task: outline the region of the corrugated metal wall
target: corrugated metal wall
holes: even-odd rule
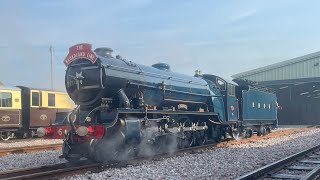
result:
[[[278,103],[283,107],[282,110],[278,111],[278,116],[279,124],[312,125],[320,125],[320,111],[317,109],[320,105],[320,51],[318,52],[295,58],[249,71],[237,74],[232,76],[234,78],[249,79],[247,80],[257,81],[267,86],[271,86],[275,91],[276,89]]]
[[[319,90],[320,85],[316,82],[312,83],[307,83],[299,85],[289,85],[285,87],[288,87],[283,89],[279,88],[283,85],[270,86],[276,90],[277,97],[277,101],[282,108],[281,110],[278,110],[278,120],[280,125],[320,125],[320,112],[318,108],[320,104],[320,97],[318,93],[313,90]],[[301,95],[302,92],[305,95]]]
[[[313,58],[298,62],[289,64],[271,69],[267,70],[263,70],[253,73],[248,73],[248,75],[242,75],[235,77],[238,78],[247,79],[255,81],[268,81],[279,80],[296,79],[305,78],[320,77],[320,56]]]

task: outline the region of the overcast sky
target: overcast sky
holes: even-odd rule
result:
[[[49,48],[51,44],[54,49],[55,88],[64,90],[64,78],[65,68],[63,61],[68,52],[68,48],[75,44],[84,42],[93,44],[94,48],[104,46],[114,49],[114,55],[120,54],[125,58],[141,64],[151,65],[158,62],[166,62],[170,64],[173,71],[193,75],[195,70],[199,69],[206,73],[215,74],[227,78],[234,74],[314,52],[320,51],[320,26],[319,22],[320,12],[320,1],[316,0],[259,0],[255,1],[247,0],[222,1],[218,0],[137,0],[111,1],[53,0],[23,1],[1,0],[0,5],[0,81],[13,85],[25,85],[35,87],[50,88],[50,59]]]

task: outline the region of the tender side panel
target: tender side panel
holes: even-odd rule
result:
[[[21,91],[17,90],[0,90],[0,126],[1,128],[14,127],[21,127]]]
[[[277,119],[276,114],[276,95],[271,93],[259,91],[257,90],[250,90],[250,89],[247,91],[243,91],[243,120],[275,120]]]

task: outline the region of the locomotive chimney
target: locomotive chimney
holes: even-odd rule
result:
[[[110,48],[104,47],[100,47],[102,48],[96,48],[94,51],[97,55],[108,58],[111,58],[112,56],[112,52],[114,51]]]
[[[196,70],[195,73],[195,75],[193,76],[197,77],[202,76],[202,74],[201,70]]]

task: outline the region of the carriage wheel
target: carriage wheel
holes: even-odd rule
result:
[[[12,133],[10,132],[0,132],[0,138],[4,141],[6,141],[10,139],[11,137],[12,139]]]
[[[28,137],[28,133],[27,132],[24,132],[20,133],[16,133],[16,137],[19,139],[24,139]]]
[[[34,130],[33,129],[30,134],[30,135],[32,138],[36,138],[37,136],[36,132]]]

